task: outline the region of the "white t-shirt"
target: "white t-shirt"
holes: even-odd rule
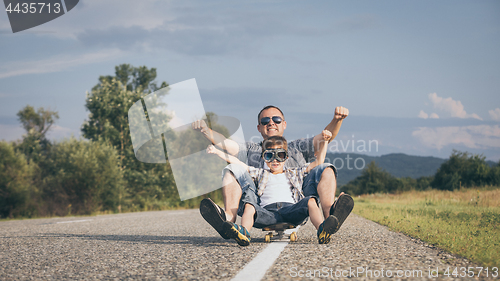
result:
[[[264,192],[260,198],[262,202],[259,204],[263,207],[272,203],[280,202],[284,202],[295,203],[293,199],[293,195],[291,189],[291,185],[285,173],[275,174],[270,173],[266,188]]]

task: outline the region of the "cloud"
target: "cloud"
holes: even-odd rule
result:
[[[439,97],[436,93],[432,93],[428,96],[434,107],[435,108],[447,113],[449,113],[451,117],[466,118],[474,118],[479,120],[483,119],[476,114],[467,114],[461,102],[453,100],[451,97],[445,98]]]
[[[429,148],[432,148],[440,150],[446,146],[456,144],[461,144],[469,148],[477,149],[500,148],[500,127],[497,125],[493,126],[487,125],[477,125],[473,126],[465,126],[461,127],[457,126],[443,127],[432,128],[426,127],[420,127],[416,130],[412,132],[412,136],[418,139],[420,143]]]
[[[426,119],[430,116],[422,110],[419,112],[419,113],[418,117],[421,118]]]
[[[496,108],[495,110],[490,110],[488,111],[489,113],[490,118],[495,121],[500,121],[500,108]]]
[[[425,112],[422,110],[421,110],[418,115],[419,118],[426,119],[430,118],[431,119],[439,119],[439,117],[436,113],[432,113],[430,116]]]
[[[296,40],[311,40],[308,38],[321,37],[343,32],[353,32],[380,26],[378,17],[368,14],[358,14],[350,15],[342,19],[332,20],[322,25],[318,26],[305,21],[306,17],[296,17],[304,10],[292,6],[268,7],[264,12],[260,5],[249,3],[245,7],[231,6],[208,5],[202,2],[198,4],[186,6],[180,2],[168,4],[147,2],[153,14],[146,13],[142,8],[133,14],[130,21],[121,15],[118,20],[116,12],[106,14],[106,21],[96,19],[102,24],[88,23],[85,29],[75,27],[72,32],[74,38],[86,46],[100,46],[125,49],[136,48],[170,50],[181,54],[194,55],[216,55],[236,53],[243,53],[247,56],[253,51],[274,43],[281,38],[296,38]],[[162,9],[169,13],[157,13],[161,6],[169,6]],[[92,3],[94,10],[102,4]],[[141,18],[145,18],[146,25],[141,22]],[[127,4],[118,3],[120,7]]]
[[[47,59],[32,61],[11,62],[0,67],[0,79],[10,77],[29,74],[37,74],[57,72],[73,68],[80,65],[96,63],[115,58],[122,55],[122,51],[115,49],[109,49],[98,52],[84,54],[82,55],[72,56],[68,55],[51,57]]]

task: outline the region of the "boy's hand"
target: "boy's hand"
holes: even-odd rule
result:
[[[323,140],[327,141],[330,140],[331,136],[332,138],[332,133],[328,130],[323,130],[322,132],[322,136]]]
[[[202,133],[206,133],[210,130],[209,129],[205,121],[203,120],[197,120],[192,123],[192,129],[196,130],[200,130]]]
[[[209,145],[207,148],[206,152],[209,154],[215,154],[217,150],[214,145]]]
[[[348,115],[349,114],[349,110],[347,108],[340,106],[335,108],[334,119],[341,120],[345,119]]]

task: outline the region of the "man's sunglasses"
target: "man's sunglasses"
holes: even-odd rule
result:
[[[263,158],[265,162],[271,162],[275,159],[279,162],[285,162],[288,157],[287,151],[285,149],[279,148],[277,149],[269,149],[265,150],[262,154],[262,158]]]
[[[266,125],[270,123],[271,119],[270,117],[265,117],[260,120],[261,125]],[[275,124],[279,124],[283,121],[281,117],[279,116],[274,116],[273,115],[272,120]]]

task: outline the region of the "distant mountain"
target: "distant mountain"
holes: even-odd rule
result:
[[[413,156],[400,153],[389,154],[380,156],[372,156],[350,153],[328,153],[325,161],[332,163],[338,168],[338,186],[343,185],[361,175],[362,170],[371,162],[374,161],[381,168],[396,177],[405,177],[418,178],[424,176],[430,176],[435,174],[442,163],[446,161],[447,159],[432,157]]]

